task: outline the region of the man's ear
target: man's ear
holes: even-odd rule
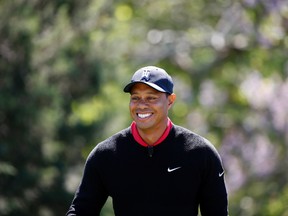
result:
[[[172,106],[176,99],[176,94],[174,93],[173,93],[168,96],[169,104],[168,102],[169,108]]]

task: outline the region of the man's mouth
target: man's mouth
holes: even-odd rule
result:
[[[152,114],[153,113],[149,113],[143,114],[137,113],[137,116],[142,119],[150,117]]]

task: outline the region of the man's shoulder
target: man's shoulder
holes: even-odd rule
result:
[[[207,142],[207,140],[202,136],[192,131],[187,128],[177,125],[174,125],[175,135],[177,137],[182,137],[187,139],[190,140],[192,139],[193,140],[195,139],[200,141],[203,142]]]
[[[197,156],[201,156],[204,158],[216,158],[220,159],[220,156],[216,148],[209,140],[198,134],[186,128],[180,126],[174,125],[175,135],[176,140],[177,138],[177,142],[182,142],[185,150],[187,152],[197,152]]]
[[[193,148],[214,148],[213,144],[208,140],[204,137],[184,127],[178,125],[174,125],[175,135],[176,138],[181,139],[182,139],[186,146],[187,145],[193,146]]]
[[[132,139],[130,138],[131,136],[130,127],[128,127],[116,133],[102,141],[95,146],[91,153],[92,154],[98,154],[104,152],[111,152],[115,151],[116,147],[117,147],[118,143],[127,142],[127,139]]]
[[[114,134],[101,142],[96,146],[98,146],[102,148],[105,148],[112,147],[118,143],[124,141],[130,137],[131,136],[130,127],[128,127]]]

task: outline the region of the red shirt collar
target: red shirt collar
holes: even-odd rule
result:
[[[134,120],[131,124],[131,131],[134,138],[139,144],[145,147],[149,146],[148,145],[141,137],[138,131],[136,126],[136,122]],[[160,138],[152,145],[154,146],[160,144],[168,135],[172,127],[172,123],[170,119],[168,117],[167,126],[164,132]]]

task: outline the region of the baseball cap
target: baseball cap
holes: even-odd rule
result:
[[[141,68],[136,71],[132,77],[131,82],[124,87],[124,92],[130,92],[133,86],[137,83],[143,83],[161,92],[166,92],[164,93],[172,94],[173,92],[173,85],[174,87],[173,81],[171,77],[164,69],[154,66],[147,66]]]

